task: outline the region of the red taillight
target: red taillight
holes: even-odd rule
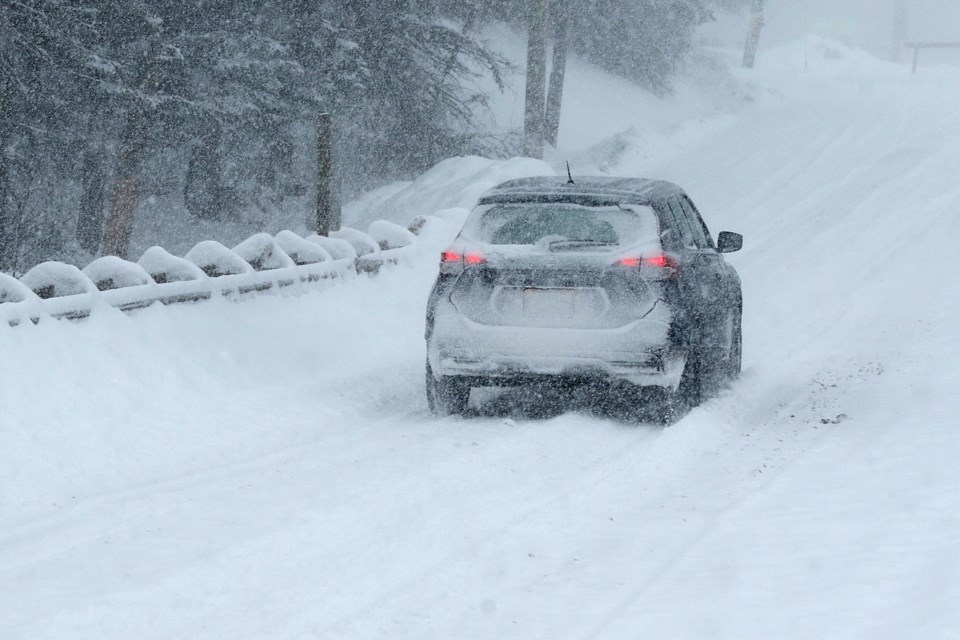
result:
[[[631,268],[651,268],[660,270],[664,270],[672,274],[679,266],[675,259],[667,255],[658,253],[640,257],[625,257],[617,261],[616,265]]]
[[[661,254],[659,255],[655,255],[644,257],[641,261],[643,265],[661,268],[672,267],[676,266],[673,260],[672,260],[666,255]]]
[[[441,253],[441,273],[458,274],[467,266],[473,266],[485,264],[487,261],[484,255],[480,253],[462,253],[453,250],[449,250]]]
[[[444,251],[441,256],[441,262],[446,263],[450,263],[459,262],[463,261],[464,256],[462,254],[452,251]]]

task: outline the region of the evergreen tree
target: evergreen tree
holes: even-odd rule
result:
[[[94,254],[105,229],[114,235],[111,248],[124,246],[138,205],[146,195],[164,193],[183,203],[195,219],[256,218],[279,208],[288,195],[305,195],[310,131],[320,112],[334,113],[340,162],[350,190],[413,174],[450,155],[480,151],[472,121],[475,108],[488,98],[472,88],[475,75],[489,73],[498,80],[508,64],[477,37],[485,20],[523,21],[526,3],[503,0],[270,0],[257,3],[213,0],[0,0],[0,270],[24,269],[41,260]],[[670,75],[688,46],[693,27],[707,16],[699,0],[570,0],[570,50],[659,91],[668,91]]]

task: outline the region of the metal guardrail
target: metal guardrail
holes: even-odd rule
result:
[[[914,49],[914,54],[912,68],[912,72],[916,73],[918,69],[919,53],[921,49],[950,49],[955,48],[960,49],[960,42],[910,42],[903,45],[906,48],[910,48]]]
[[[125,312],[131,312],[157,304],[168,305],[209,300],[215,298],[238,300],[267,293],[295,292],[328,287],[333,281],[353,278],[361,274],[375,274],[385,265],[398,264],[413,248],[412,244],[391,247],[382,240],[378,243],[386,248],[357,257],[326,260],[321,262],[210,277],[204,276],[189,280],[159,283],[154,281],[125,287],[99,290],[90,282],[86,292],[43,298],[19,284],[19,299],[5,302],[0,294],[0,323],[14,327],[24,323],[38,323],[45,317],[57,319],[80,319],[88,317],[96,306],[105,304]],[[361,233],[366,241],[378,245],[370,236]]]

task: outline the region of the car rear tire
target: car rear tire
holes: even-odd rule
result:
[[[727,387],[740,374],[742,355],[742,343],[741,312],[739,306],[729,311],[719,332],[716,328],[709,332],[705,328],[701,331],[695,344],[691,346],[678,393],[683,401],[690,407],[695,407]]]
[[[695,350],[691,350],[688,357],[678,388],[674,389],[662,387],[645,387],[642,391],[642,418],[658,424],[667,425],[675,423],[701,402],[702,393],[701,360]]]
[[[710,375],[709,367],[704,354],[705,349],[701,346],[697,346],[688,353],[687,361],[677,390],[673,392],[674,403],[683,409],[688,410],[700,404],[705,394],[705,378]]]
[[[466,410],[469,401],[470,387],[458,379],[447,376],[435,377],[429,364],[426,364],[426,393],[429,407],[432,413],[439,416],[454,415],[462,415]]]

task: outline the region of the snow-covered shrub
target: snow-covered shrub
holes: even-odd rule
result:
[[[154,281],[161,284],[169,282],[190,281],[206,277],[202,270],[195,264],[183,258],[174,256],[159,246],[153,246],[145,251],[138,263]]]
[[[349,259],[355,259],[358,253],[352,244],[343,239],[311,234],[304,239],[319,246],[328,252],[334,260]]]
[[[31,297],[31,291],[22,283],[13,277],[0,273],[0,303],[11,302],[20,302]]]
[[[375,241],[376,241],[382,250],[404,247],[413,244],[416,238],[412,232],[405,228],[395,223],[384,220],[379,220],[371,223],[368,229],[368,235]]]
[[[234,247],[232,251],[252,266],[255,271],[262,271],[296,266],[294,262],[275,241],[273,237],[266,233],[257,233]]]
[[[35,266],[22,277],[20,281],[38,296],[43,299],[88,293],[96,290],[94,283],[76,266],[58,262],[48,261]]]
[[[253,267],[219,242],[211,240],[199,242],[184,257],[197,266],[209,277],[216,277],[253,272]]]
[[[378,254],[380,251],[380,246],[375,240],[365,233],[359,230],[347,227],[344,227],[338,230],[330,232],[329,237],[332,238],[345,240],[351,244],[355,250],[358,257],[363,257],[372,254]]]
[[[332,260],[331,254],[317,243],[311,242],[288,230],[282,230],[275,237],[276,244],[298,265],[313,264]]]
[[[82,271],[96,286],[100,291],[112,289],[144,285],[152,282],[151,277],[141,265],[113,256],[104,256],[88,264]]]

